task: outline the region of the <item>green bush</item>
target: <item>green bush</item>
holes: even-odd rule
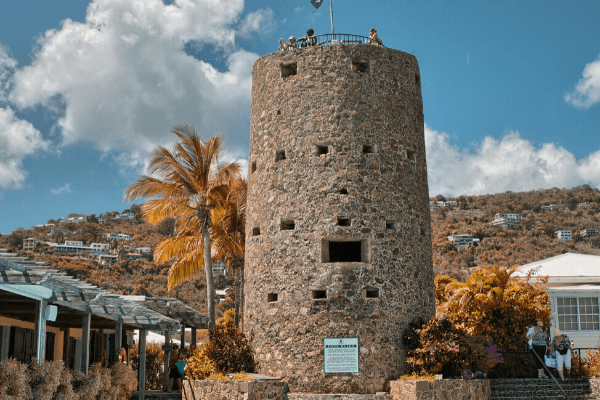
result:
[[[216,326],[209,330],[209,334],[210,340],[205,349],[205,353],[208,358],[213,361],[217,372],[226,373],[249,372],[254,372],[255,368],[255,363],[253,350],[244,333],[236,329],[232,322],[230,321],[225,324]]]
[[[188,359],[188,363],[185,370],[187,380],[206,380],[209,376],[215,372],[215,366],[212,360],[208,358],[205,352],[206,348],[206,344],[196,348],[192,356]]]

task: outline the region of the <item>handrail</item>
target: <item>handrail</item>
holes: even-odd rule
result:
[[[541,363],[548,374],[553,380],[563,394],[565,398],[569,398],[568,397],[563,389],[558,382],[554,376],[549,370],[545,363],[545,360],[541,360],[541,359],[537,353],[530,347],[529,348],[531,351],[540,362]]]
[[[343,44],[341,45],[358,44],[369,44],[371,38],[363,36],[350,34],[325,34],[299,38],[291,47],[296,48],[303,48],[315,46],[336,45]]]

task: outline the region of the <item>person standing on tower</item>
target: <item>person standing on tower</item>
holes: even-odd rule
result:
[[[369,34],[370,38],[367,44],[372,45],[382,46],[383,45],[383,41],[379,38],[377,32],[375,28],[371,28]]]

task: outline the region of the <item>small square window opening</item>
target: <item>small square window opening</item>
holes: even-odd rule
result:
[[[351,221],[350,219],[342,218],[337,218],[337,220],[336,224],[339,226],[351,226]]]
[[[379,289],[367,289],[365,292],[365,297],[368,298],[379,298]]]
[[[267,299],[269,303],[276,302],[278,301],[278,293],[268,293],[268,299]]]
[[[407,158],[411,161],[416,161],[416,152],[412,150],[407,150]]]
[[[345,188],[343,188],[339,190],[339,193],[342,195],[346,195],[348,194],[348,190]]]
[[[325,290],[313,290],[312,293],[312,298],[315,299],[326,299],[327,297],[327,291]]]
[[[393,221],[386,221],[386,225],[385,223],[386,229],[391,230],[395,230],[396,228],[396,223]]]
[[[278,161],[284,160],[286,159],[285,150],[279,150],[277,151],[276,152],[275,159],[276,163]]]
[[[368,73],[369,71],[369,60],[365,58],[356,57],[352,59],[352,70],[359,73]]]
[[[282,64],[281,67],[281,77],[284,78],[295,75],[297,75],[297,63],[292,63],[288,64]]]
[[[259,236],[261,234],[260,227],[254,227],[252,231],[253,236]]]
[[[257,167],[256,162],[252,162],[251,167],[251,172],[254,173],[256,171]]]
[[[365,154],[370,154],[375,153],[375,147],[371,145],[363,145],[362,148],[362,153]]]
[[[329,146],[321,145],[317,145],[316,148],[316,154],[320,156],[321,155],[325,155],[329,153]]]
[[[281,221],[280,228],[282,230],[293,230],[295,229],[295,225],[294,221],[290,221],[288,220],[286,221]]]

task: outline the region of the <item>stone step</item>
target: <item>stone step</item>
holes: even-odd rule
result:
[[[287,396],[288,400],[393,400],[393,396],[389,394],[385,393],[369,394],[322,394],[300,393],[288,393]]]
[[[560,400],[565,398],[561,394],[561,396],[556,395],[546,396],[533,396],[528,395],[520,396],[496,396],[492,395],[490,400],[533,400],[531,399],[540,400]],[[590,394],[589,395],[573,396],[568,395],[567,400],[598,400],[598,396]]]

